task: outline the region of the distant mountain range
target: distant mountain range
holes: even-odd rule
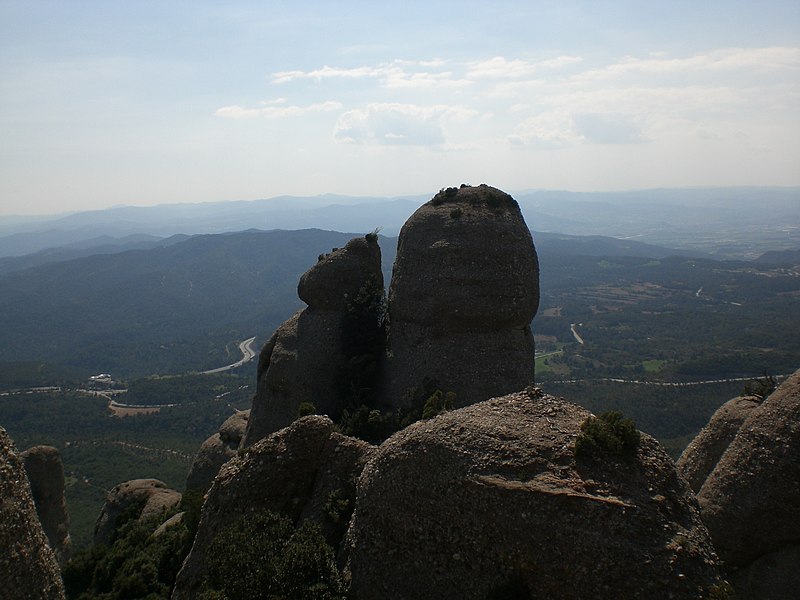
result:
[[[800,188],[742,187],[738,188],[693,188],[594,193],[534,190],[514,193],[528,224],[535,231],[572,235],[613,237],[713,255],[722,258],[754,258],[768,251],[800,249]],[[50,217],[0,217],[0,257],[20,256],[67,245],[91,243],[95,247],[97,239],[107,235],[113,245],[129,243],[145,244],[148,240],[129,236],[151,236],[162,239],[178,234],[221,233],[255,228],[264,230],[317,228],[330,230],[367,232],[379,227],[385,235],[394,236],[411,213],[429,197],[423,196],[389,198],[325,195],[313,197],[279,197],[263,200],[161,205],[150,207],[121,207]],[[76,257],[79,248],[71,247]]]

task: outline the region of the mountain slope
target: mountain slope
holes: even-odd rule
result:
[[[294,289],[301,274],[316,261],[318,255],[346,242],[353,234],[311,230],[292,232],[243,232],[229,235],[197,236],[167,247],[92,256],[38,267],[0,277],[3,293],[0,299],[0,361],[50,360],[90,371],[106,371],[121,374],[150,374],[155,364],[162,373],[198,370],[226,364],[225,345],[235,357],[235,341],[256,335],[262,340],[299,305]]]

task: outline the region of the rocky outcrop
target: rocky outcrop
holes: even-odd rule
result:
[[[335,525],[327,516],[326,506],[332,497],[353,504],[356,480],[374,448],[365,442],[344,436],[336,432],[330,418],[320,416],[307,416],[296,421],[290,426],[266,437],[223,466],[208,493],[202,509],[201,519],[192,550],[186,559],[177,580],[173,600],[195,598],[205,572],[204,566],[207,550],[218,533],[250,514],[265,510],[288,515],[296,524],[306,518],[319,522],[327,538]]]
[[[485,401],[408,427],[382,444],[360,477],[355,511],[347,536],[352,597],[361,600],[391,598],[425,599],[546,598],[576,599],[599,598],[663,598],[700,598],[718,580],[714,553],[691,491],[675,470],[672,462],[656,441],[643,433],[636,456],[629,461],[603,456],[576,462],[573,448],[588,411],[561,399],[523,392]]]
[[[390,407],[419,408],[421,390],[432,387],[456,394],[455,405],[462,406],[521,389],[534,381],[534,342],[529,325],[537,310],[539,301],[538,262],[530,232],[515,201],[501,190],[482,185],[475,187],[450,188],[441,192],[412,215],[401,230],[388,300],[389,328],[385,366],[382,373],[381,401]]]
[[[757,406],[751,409],[722,455],[700,487],[697,496],[703,516],[717,550],[736,586],[738,596],[746,598],[785,598],[780,593],[769,596],[764,590],[796,590],[800,585],[800,571],[795,567],[800,543],[800,521],[797,517],[797,507],[800,502],[800,378],[798,370]],[[683,465],[702,462],[704,457],[695,457],[691,454],[699,451],[697,446],[688,449],[680,461]]]
[[[325,255],[301,277],[298,287],[298,296],[309,305],[280,326],[261,352],[257,372],[257,390],[242,446],[249,446],[263,437],[288,425],[297,418],[300,405],[305,402],[313,404],[316,412],[338,418],[343,408],[343,391],[348,385],[342,378],[351,356],[348,346],[348,320],[353,304],[366,295],[383,295],[380,248],[375,234],[350,240],[345,247]]]
[[[142,521],[154,517],[163,515],[165,511],[177,505],[181,499],[181,494],[173,489],[168,488],[166,484],[156,479],[136,479],[118,485],[110,491],[96,523],[93,540],[95,545],[107,545],[111,541],[118,526],[120,517],[124,516]]]
[[[203,444],[195,457],[186,480],[186,490],[193,490],[207,491],[221,466],[235,456],[245,432],[250,410],[238,411],[223,423],[217,433],[208,438]]]
[[[3,597],[12,600],[51,600],[64,598],[64,590],[56,557],[48,542],[36,513],[30,487],[22,461],[12,441],[4,429],[0,426],[0,589]]]
[[[708,476],[713,470],[743,423],[753,410],[760,405],[762,398],[754,396],[745,396],[732,399],[719,408],[712,417],[707,426],[698,434],[681,455],[676,465],[678,471],[687,481],[694,492],[698,492]]]
[[[69,558],[71,545],[69,530],[69,521],[66,504],[64,470],[60,454],[56,448],[49,446],[35,446],[23,452],[21,456],[31,486],[31,490],[38,517],[59,564],[63,566]]]

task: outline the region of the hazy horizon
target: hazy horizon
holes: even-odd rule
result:
[[[86,0],[72,3],[7,1],[0,4],[0,137],[0,215],[50,215],[120,206],[196,203],[329,194],[392,197],[431,195],[444,185],[488,183],[505,190],[623,191],[662,188],[752,186],[797,187],[800,183],[800,7],[792,1],[643,4],[636,2],[408,2],[398,5],[311,2],[290,6],[275,2],[113,3]]]

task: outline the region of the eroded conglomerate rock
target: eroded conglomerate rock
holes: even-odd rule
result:
[[[678,471],[687,481],[694,492],[698,492],[708,476],[713,470],[745,420],[756,407],[760,405],[762,399],[755,396],[744,396],[735,398],[727,402],[716,411],[707,425],[686,448],[676,464]]]
[[[485,401],[408,427],[382,444],[360,477],[355,510],[347,536],[354,599],[430,599],[506,597],[579,599],[600,598],[699,598],[718,580],[714,553],[691,491],[675,470],[672,462],[656,441],[643,433],[636,457],[629,462],[604,456],[576,463],[573,449],[580,425],[591,414],[578,406],[550,396],[533,397],[524,392]]]
[[[703,519],[709,530],[717,550],[737,588],[740,597],[781,598],[785,595],[763,596],[764,590],[797,589],[800,585],[800,569],[787,557],[796,557],[800,546],[800,522],[796,510],[800,502],[800,371],[796,371],[760,404],[752,409],[700,488],[697,497],[701,507]],[[694,459],[687,457],[681,459],[682,464]]]
[[[380,250],[376,234],[350,240],[345,247],[325,255],[301,277],[298,287],[298,295],[309,307],[299,311],[277,329],[260,354],[257,372],[257,390],[242,446],[249,446],[263,437],[288,425],[297,418],[299,405],[307,401],[314,405],[316,412],[338,419],[344,404],[343,393],[348,383],[342,380],[350,357],[347,346],[348,318],[353,302],[364,295],[384,293]]]
[[[186,490],[194,490],[207,491],[221,466],[235,456],[245,432],[250,410],[237,411],[223,423],[217,433],[208,438],[201,446],[193,462],[186,480]]]
[[[197,534],[193,546],[179,574],[173,596],[174,600],[195,598],[205,575],[206,552],[219,532],[251,514],[266,510],[289,516],[296,524],[307,518],[316,521],[328,539],[338,525],[329,521],[327,506],[331,498],[354,504],[355,483],[374,447],[360,440],[344,436],[336,432],[332,421],[326,417],[313,415],[299,419],[287,427],[262,439],[221,468],[204,502]]]
[[[475,187],[450,188],[441,192],[412,215],[401,230],[388,300],[389,329],[385,367],[382,373],[381,401],[388,406],[410,408],[420,401],[419,390],[430,386],[456,394],[456,406],[462,406],[521,389],[534,381],[534,342],[529,326],[539,303],[538,262],[530,232],[515,201],[501,190],[482,185]]]
[[[134,511],[133,518],[143,521],[152,517],[161,516],[169,509],[179,504],[182,496],[179,492],[169,488],[165,483],[155,479],[136,479],[119,484],[109,492],[95,526],[93,541],[95,545],[107,545],[112,539],[118,523],[118,518],[129,511]]]
[[[48,542],[37,514],[23,463],[12,441],[4,429],[0,426],[0,595],[11,600],[48,600],[64,598],[64,589],[56,557]]]
[[[31,486],[31,490],[38,517],[59,564],[63,566],[69,558],[71,545],[69,530],[69,521],[66,504],[64,470],[60,454],[56,448],[49,446],[35,446],[24,451],[21,456]]]

